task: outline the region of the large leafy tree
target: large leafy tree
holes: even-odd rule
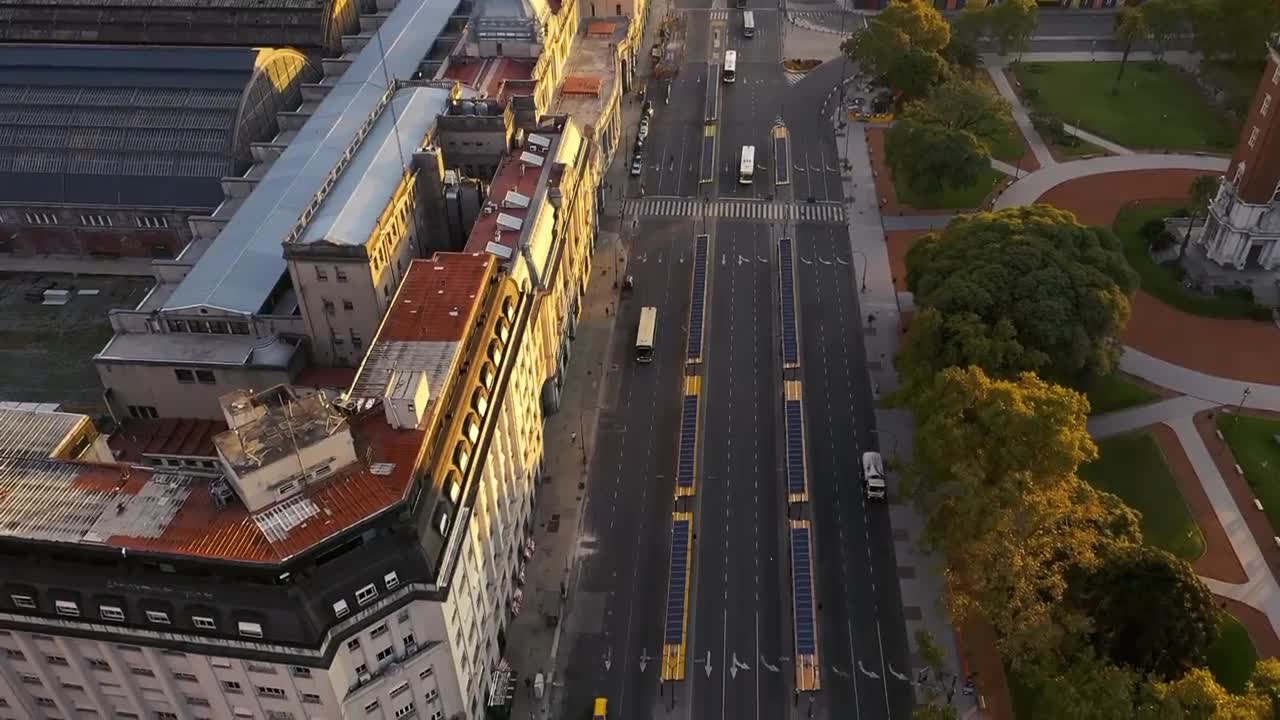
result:
[[[1264,56],[1266,44],[1271,34],[1276,31],[1278,18],[1280,14],[1273,0],[1192,0],[1190,13],[1197,47],[1207,59],[1229,59],[1239,63],[1254,62]]]
[[[989,9],[988,14],[990,32],[999,44],[1001,53],[1016,52],[1021,53],[1026,49],[1038,25],[1038,6],[1036,0],[1004,0]]]
[[[925,51],[913,47],[894,59],[883,76],[885,81],[898,92],[900,100],[910,100],[922,97],[928,93],[932,87],[946,80],[950,75],[950,67],[940,54]]]
[[[903,118],[956,131],[965,131],[972,134],[982,143],[989,153],[992,147],[1005,138],[1010,131],[1011,105],[988,86],[971,81],[956,78],[934,87],[925,98],[908,104],[902,114]]]
[[[1191,8],[1189,0],[1147,0],[1140,8],[1154,46],[1154,53],[1157,58],[1161,58],[1174,38],[1188,30],[1191,18]]]
[[[909,491],[926,520],[925,541],[945,551],[951,567],[946,578],[952,610],[960,618],[976,612],[991,621],[1007,647],[1033,646],[1041,650],[1056,647],[1077,623],[1056,611],[1073,573],[1096,564],[1099,555],[1113,545],[1137,541],[1137,517],[1109,496],[1095,492],[1075,475],[1079,465],[1097,456],[1086,427],[1087,403],[1079,393],[1026,374],[1014,380],[993,380],[979,368],[945,370],[911,400],[918,424]]]
[[[1130,317],[1129,297],[1137,287],[1137,277],[1124,258],[1118,240],[1105,228],[1081,226],[1070,213],[1042,204],[964,216],[951,222],[944,231],[921,238],[907,254],[907,282],[919,308],[937,310],[942,322],[913,322],[898,364],[906,380],[927,378],[946,366],[976,364],[1003,378],[1031,370],[1052,381],[1075,384],[1090,376],[1107,374],[1114,368],[1120,349],[1118,337]],[[991,352],[989,356],[969,355],[975,351]]]
[[[1118,665],[1167,680],[1179,678],[1204,662],[1209,649],[1218,637],[1218,616],[1213,597],[1186,562],[1160,549],[1141,544],[1115,548],[1072,588],[1072,600],[1090,618],[1092,627],[1089,637],[1097,652]]]
[[[873,30],[876,25],[882,25],[899,30],[908,37],[911,46],[928,52],[939,53],[947,46],[951,37],[951,29],[946,20],[929,0],[895,0],[872,21],[868,30]]]
[[[894,124],[886,134],[886,155],[896,175],[914,192],[924,195],[933,195],[942,191],[945,186],[961,187],[974,183],[989,161],[989,153],[972,133],[904,119]]]
[[[1235,695],[1220,686],[1209,671],[1203,668],[1196,668],[1174,681],[1167,683],[1155,683],[1153,687],[1153,697],[1142,710],[1141,720],[1153,719],[1168,720],[1272,720],[1270,700],[1266,696],[1259,694]]]
[[[1020,674],[1032,697],[1036,720],[1135,720],[1142,680],[1135,673],[1115,666],[1085,651],[1071,657],[1067,662],[1044,664],[1029,664]]]
[[[948,46],[951,36],[950,26],[938,11],[926,0],[895,0],[886,9],[870,21],[865,31],[853,35],[842,44],[842,50],[847,57],[872,75],[884,78],[889,84],[908,98],[921,97],[929,87],[945,78],[947,66],[940,53]]]

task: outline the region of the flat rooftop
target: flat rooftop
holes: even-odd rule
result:
[[[348,166],[297,242],[303,244],[322,242],[340,245],[365,245],[375,230],[379,218],[392,198],[406,171],[413,167],[413,153],[420,149],[437,116],[446,111],[450,96],[449,91],[437,88],[411,87],[398,92],[392,101],[394,113],[386,111],[381,113]]]
[[[400,1],[317,108],[164,305],[168,311],[204,307],[248,315],[261,312],[287,268],[281,247],[291,236],[373,114],[387,91],[386,78],[405,80],[414,78],[422,61],[456,9],[458,0]]]
[[[45,406],[34,406],[12,403],[0,404],[0,456],[39,459],[47,458],[57,451],[69,435],[85,421],[86,416],[52,410]]]
[[[526,59],[502,57],[478,58],[455,57],[450,60],[441,78],[456,81],[463,85],[473,88],[482,96],[489,98],[502,98],[505,94],[505,85],[508,80],[525,81],[532,79],[535,61]]]
[[[161,455],[209,458],[217,457],[213,440],[214,436],[228,429],[224,422],[205,419],[183,418],[143,419],[123,418],[120,426],[108,439],[109,446],[119,461],[130,463],[141,463],[144,457]]]
[[[94,357],[95,361],[149,362],[162,363],[184,362],[196,364],[285,368],[289,366],[297,348],[276,338],[265,339],[247,335],[219,335],[180,333],[116,333],[105,347]]]
[[[430,259],[413,261],[353,382],[349,394],[352,399],[376,398],[382,395],[392,372],[412,373],[421,372],[426,374],[430,396],[429,406],[423,416],[433,413],[442,391],[452,374],[483,288],[496,264],[494,259],[486,253],[438,253]]]
[[[346,417],[321,392],[299,397],[286,386],[279,386],[257,393],[246,390],[237,391],[221,399],[224,408],[240,406],[249,418],[236,424],[228,431],[215,436],[213,440],[222,457],[238,475],[244,475],[272,464],[337,433],[347,431]]]
[[[607,20],[583,20],[584,33],[576,39],[566,66],[566,73],[552,112],[571,116],[578,125],[584,128],[596,126],[615,90],[616,79],[614,70],[617,44],[625,39],[629,23],[626,18],[611,18]]]
[[[550,173],[551,154],[526,142],[524,146],[515,150],[501,162],[491,182],[487,208],[476,219],[465,248],[469,252],[496,252],[495,245],[505,248],[505,254],[498,256],[508,260],[518,250],[520,238],[525,231],[525,221],[530,219],[534,201],[545,175]],[[549,142],[559,137],[535,136],[546,138]]]

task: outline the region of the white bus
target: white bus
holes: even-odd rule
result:
[[[646,306],[641,309],[636,341],[636,360],[641,363],[649,363],[653,361],[656,326],[656,307]]]
[[[755,165],[754,158],[755,154],[755,150],[754,146],[747,145],[742,148],[741,154],[739,184],[748,185],[752,184]]]
[[[747,38],[752,38],[755,33],[754,13],[751,11],[744,11],[743,16],[743,35]]]
[[[736,79],[736,61],[737,55],[736,51],[728,50],[725,54],[722,76],[723,82],[728,83],[734,83]]]

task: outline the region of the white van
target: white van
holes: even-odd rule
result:
[[[872,451],[867,451],[862,454],[862,481],[864,494],[867,499],[885,500],[886,496],[886,482],[883,462],[880,453]]]

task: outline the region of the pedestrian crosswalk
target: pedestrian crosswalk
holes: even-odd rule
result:
[[[787,19],[798,27],[819,32],[849,35],[856,28],[864,23],[861,17],[844,14],[837,11],[795,11],[787,10]]]
[[[784,71],[784,77],[788,85],[794,86],[804,79],[806,73],[795,72],[791,71]]]
[[[758,200],[723,198],[709,201],[705,205],[706,216],[716,218],[773,222],[789,221],[841,224],[846,222],[845,208],[841,203],[833,202],[799,203],[775,203]],[[703,203],[693,199],[681,198],[645,198],[628,200],[624,204],[624,213],[629,216],[657,216],[699,218],[703,213]]]

